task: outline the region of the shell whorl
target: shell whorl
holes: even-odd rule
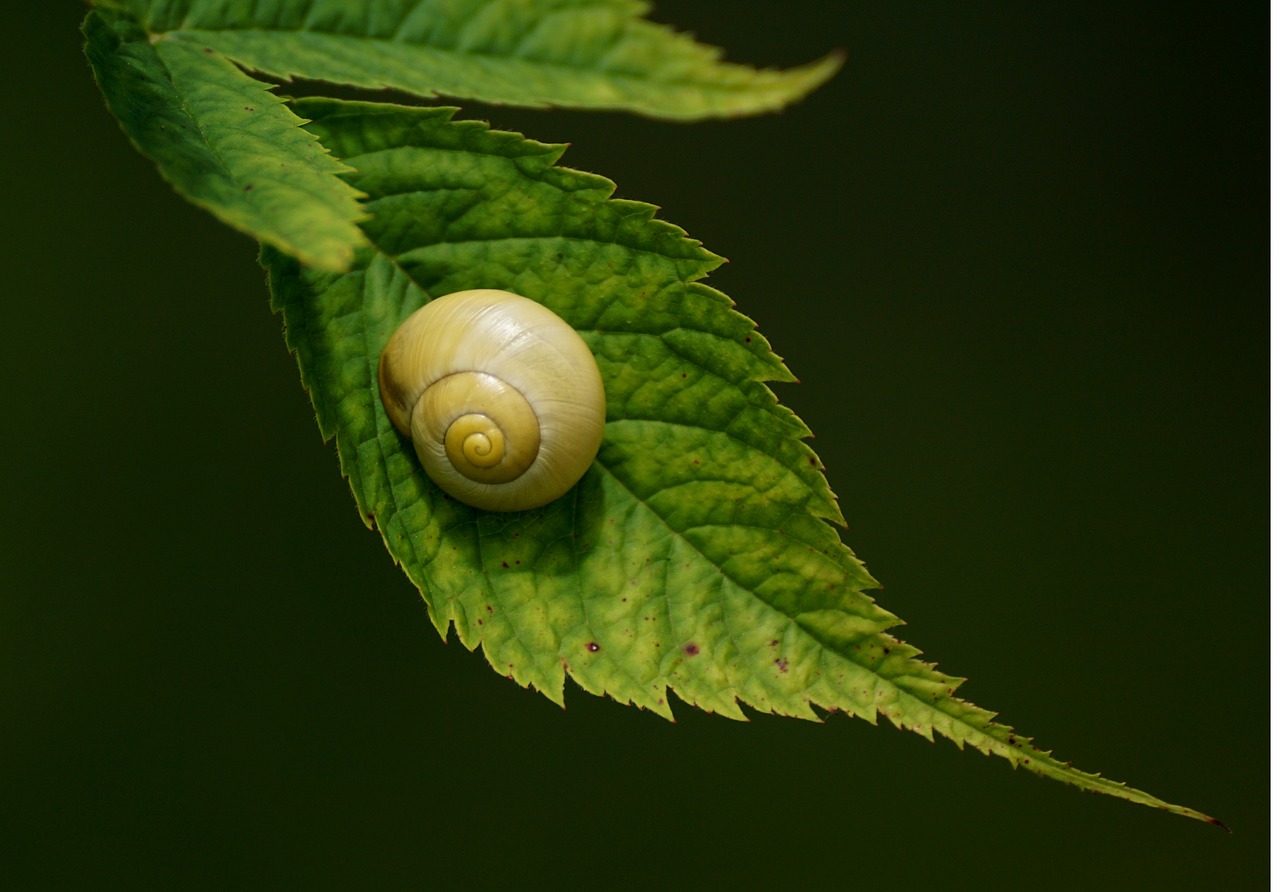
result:
[[[570,489],[591,465],[604,431],[604,390],[593,355],[577,333],[553,312],[531,300],[504,291],[478,290],[455,293],[436,299],[409,316],[388,342],[379,363],[379,383],[388,416],[401,432],[412,437],[415,450],[429,477],[454,497],[472,506],[499,511],[523,510],[548,503]]]
[[[489,484],[508,483],[525,473],[534,462],[540,450],[541,434],[537,418],[527,399],[503,380],[489,373],[470,371],[451,374],[430,384],[419,399],[410,419],[414,443],[423,442],[439,446],[439,452],[433,449],[432,461],[445,460],[460,474],[472,481]]]

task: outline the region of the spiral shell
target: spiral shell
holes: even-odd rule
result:
[[[604,390],[595,358],[576,331],[545,306],[510,292],[495,290],[471,290],[438,297],[408,317],[387,342],[379,363],[379,387],[388,416],[400,432],[412,438],[416,452],[428,476],[449,494],[468,505],[494,511],[516,511],[541,506],[566,493],[584,474],[595,457],[603,435],[605,411]]]

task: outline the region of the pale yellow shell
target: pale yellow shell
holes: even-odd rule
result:
[[[594,459],[603,436],[605,412],[604,389],[593,354],[575,330],[544,305],[504,290],[471,290],[438,297],[408,317],[387,342],[379,363],[379,384],[384,406],[394,426],[411,439],[427,475],[449,494],[468,505],[494,511],[516,511],[541,506],[565,494],[584,475]]]

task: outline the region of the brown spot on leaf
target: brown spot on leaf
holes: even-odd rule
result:
[[[586,644],[586,648],[589,652],[594,653],[601,651],[601,646],[596,642],[593,641]]]
[[[695,656],[699,654],[700,650],[697,644],[691,642],[685,645],[684,650],[685,653],[690,656]]]
[[[784,658],[781,658],[774,661],[776,666],[780,672],[784,673],[788,672],[788,660]]]

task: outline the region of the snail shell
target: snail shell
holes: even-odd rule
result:
[[[578,333],[554,312],[527,298],[501,290],[471,290],[440,296],[412,314],[398,327],[381,354],[378,378],[384,407],[396,428],[411,439],[427,475],[449,494],[468,505],[492,511],[519,511],[544,505],[567,492],[587,471],[602,441],[605,413],[604,387],[593,355]]]

